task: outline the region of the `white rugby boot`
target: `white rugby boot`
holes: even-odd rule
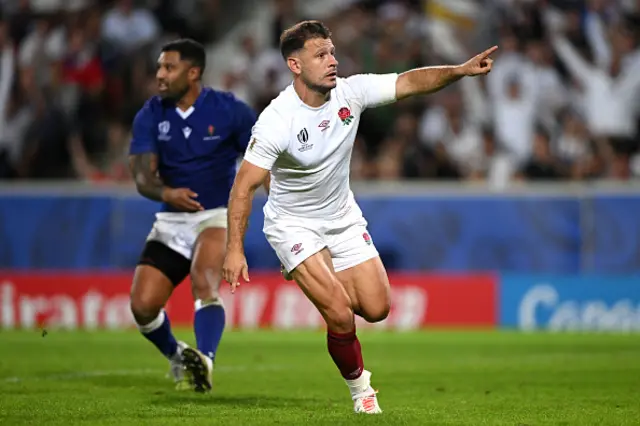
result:
[[[370,382],[371,372],[364,370],[359,378],[352,380],[346,380],[348,386],[349,386],[353,402],[354,402],[354,413],[376,414],[383,413],[377,401],[377,390],[372,389]]]
[[[354,412],[357,413],[374,414],[378,414],[383,413],[378,403],[376,395],[378,391],[371,389],[371,390],[353,397],[354,403]]]

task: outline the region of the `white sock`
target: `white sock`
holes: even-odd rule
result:
[[[195,311],[197,311],[207,306],[214,305],[225,307],[223,301],[221,297],[217,297],[216,299],[208,300],[209,301],[204,301],[200,299],[195,300],[194,305]]]
[[[150,333],[161,327],[164,322],[165,318],[165,314],[164,310],[161,310],[157,317],[153,320],[147,324],[143,325],[136,323],[136,324],[140,332],[145,334]]]
[[[345,379],[350,391],[352,397],[359,394],[366,392],[370,387],[370,381],[371,373],[365,370],[361,374],[358,378],[350,380]]]

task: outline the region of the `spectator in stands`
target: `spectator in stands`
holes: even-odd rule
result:
[[[628,179],[640,177],[640,77],[639,68],[640,3],[636,0],[487,0],[480,5],[476,0],[344,0],[327,2],[325,18],[339,43],[338,58],[343,74],[390,72],[411,67],[460,61],[482,46],[497,43],[501,50],[486,84],[472,79],[442,93],[364,112],[353,157],[353,179],[472,179],[503,187],[513,178],[596,179]],[[0,177],[119,180],[119,149],[114,134],[127,135],[134,113],[155,89],[154,75],[157,43],[182,35],[211,40],[228,25],[230,9],[222,16],[221,0],[17,0],[0,2],[0,88]],[[276,0],[257,4],[266,10],[263,24],[239,26],[238,46],[212,60],[225,66],[210,67],[211,76],[260,111],[290,82],[276,45],[282,28],[307,16],[315,2]],[[244,2],[238,0],[232,13],[241,10]]]
[[[531,155],[534,130],[536,122],[538,106],[538,82],[536,74],[524,56],[517,48],[517,40],[513,35],[509,35],[504,39],[505,51],[497,58],[495,67],[487,78],[488,91],[493,108],[493,128],[495,129],[497,141],[509,151],[518,163],[524,162]]]
[[[523,178],[530,180],[557,180],[566,175],[566,173],[552,153],[550,135],[543,128],[538,127],[534,134],[533,143],[533,152],[531,157],[523,166],[519,174],[519,178]]]
[[[103,24],[103,37],[108,41],[113,43],[117,48],[127,52],[132,52],[140,49],[150,44],[158,37],[160,29],[156,18],[149,10],[135,7],[133,0],[117,0],[116,5],[105,14]]]
[[[578,49],[563,35],[554,28],[552,34],[553,45],[559,57],[577,83],[582,93],[581,98],[587,125],[593,137],[615,137],[632,138],[636,136],[638,131],[637,126],[638,96],[640,92],[640,74],[637,70],[640,63],[627,62],[627,67],[623,67],[623,51],[620,46],[625,44],[625,36],[619,33],[615,35],[619,40],[611,51],[604,48],[596,49],[593,55],[596,60],[589,61],[579,53]],[[614,32],[627,31],[621,28],[615,28]],[[599,34],[600,44],[606,44]]]
[[[15,135],[12,135],[9,124],[15,110],[15,103],[12,98],[12,88],[14,84],[14,64],[15,60],[14,47],[10,35],[10,30],[7,22],[0,16],[0,178],[12,177],[15,173],[11,152],[16,149],[16,144]]]

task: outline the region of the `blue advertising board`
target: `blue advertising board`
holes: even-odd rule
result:
[[[495,271],[509,273],[575,274],[579,273],[618,274],[640,273],[640,195],[609,196],[605,195],[574,196],[570,194],[476,195],[466,194],[439,196],[425,190],[423,194],[398,196],[393,194],[357,196],[358,201],[368,221],[370,232],[387,268],[391,270],[449,272]],[[76,270],[101,269],[129,269],[134,267],[159,205],[134,194],[125,195],[102,192],[97,194],[45,193],[0,196],[0,269],[53,269]],[[245,242],[249,267],[254,270],[279,268],[279,262],[262,233],[264,196],[256,196]]]
[[[640,331],[640,275],[623,277],[590,275],[578,276],[528,275],[508,275],[501,275],[499,286],[499,324],[503,327],[529,330],[571,331],[575,330],[594,331]]]

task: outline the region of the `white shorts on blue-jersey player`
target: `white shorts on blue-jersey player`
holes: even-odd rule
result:
[[[162,212],[156,213],[156,218],[151,231],[147,237],[147,241],[154,240],[162,243],[182,255],[187,259],[191,259],[194,247],[198,236],[204,229],[213,227],[218,228],[227,228],[227,207],[222,207],[193,213],[181,212]]]

